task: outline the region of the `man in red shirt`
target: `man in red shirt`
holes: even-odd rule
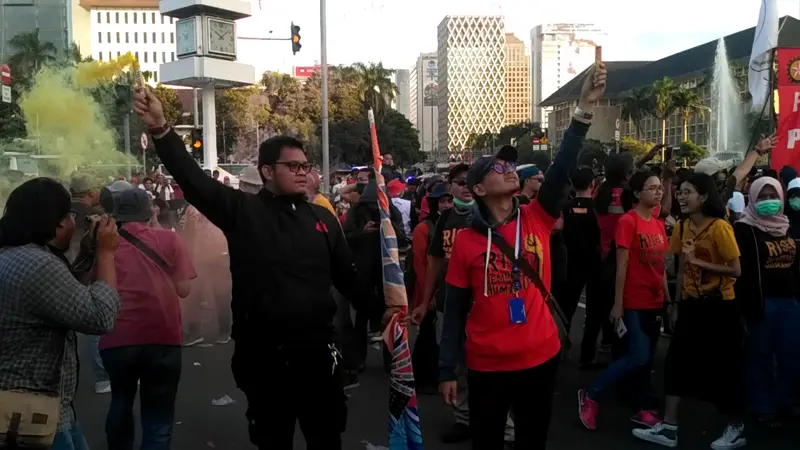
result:
[[[537,198],[521,208],[513,195],[520,188],[516,171],[517,150],[507,145],[493,156],[479,158],[470,168],[466,176],[467,185],[477,200],[471,228],[462,230],[457,236],[452,250],[446,280],[446,296],[447,300],[440,351],[440,387],[446,402],[452,405],[457,399],[456,365],[459,347],[465,340],[470,396],[470,426],[474,450],[502,448],[505,418],[510,407],[516,421],[515,447],[530,450],[545,449],[551,413],[552,398],[561,347],[559,331],[542,292],[495,244],[502,238],[513,250],[517,260],[523,260],[537,272],[547,290],[551,288],[550,265],[550,237],[567,199],[570,171],[577,167],[577,157],[591,122],[593,105],[603,94],[606,78],[605,65],[599,62],[587,75],[573,120],[566,132],[557,156],[546,176]]]
[[[108,450],[132,449],[135,435],[133,410],[139,381],[143,448],[169,448],[174,420],[174,405],[182,367],[181,350],[183,339],[179,298],[185,298],[189,293],[191,280],[197,276],[178,234],[170,230],[150,227],[151,207],[147,192],[140,189],[132,188],[116,194],[116,219],[120,224],[120,244],[116,254],[117,289],[121,298],[121,307],[113,331],[100,339],[101,356],[111,383],[112,397],[106,424]]]

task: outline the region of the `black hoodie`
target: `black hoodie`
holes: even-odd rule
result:
[[[224,233],[228,241],[232,279],[233,338],[236,342],[238,352],[242,343],[248,343],[247,347],[265,350],[272,348],[303,349],[333,343],[333,322],[336,306],[330,290],[332,284],[359,309],[369,293],[357,291],[365,284],[359,282],[351,253],[336,218],[324,207],[308,203],[303,197],[276,196],[265,189],[258,194],[248,194],[224,185],[207,176],[186,151],[183,141],[173,130],[154,142],[158,156],[182,189],[186,199]]]

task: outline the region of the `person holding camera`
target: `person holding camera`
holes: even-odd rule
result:
[[[169,230],[150,227],[152,212],[147,192],[135,187],[112,194],[114,216],[120,225],[119,233],[122,238],[116,255],[117,289],[121,298],[121,307],[113,331],[100,339],[100,353],[111,383],[112,397],[106,422],[107,443],[109,450],[130,450],[135,438],[133,408],[138,388],[140,398],[143,448],[169,448],[174,420],[175,400],[181,372],[183,338],[179,298],[185,298],[190,293],[190,281],[197,276],[179,235]]]

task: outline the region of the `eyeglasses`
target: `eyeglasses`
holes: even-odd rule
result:
[[[301,168],[305,173],[308,173],[312,167],[312,164],[308,162],[303,162],[293,161],[283,162],[279,161],[274,164],[278,164],[286,166],[292,173],[298,173]]]
[[[494,173],[503,174],[515,171],[516,169],[516,163],[505,161],[500,162],[491,163],[490,170],[496,172]]]
[[[463,187],[467,185],[467,183],[465,179],[460,178],[458,179],[452,180],[452,184],[453,183],[461,187]]]

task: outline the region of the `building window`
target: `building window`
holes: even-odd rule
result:
[[[128,24],[128,14],[126,11],[124,14],[124,23],[127,24]]]
[[[154,11],[152,14],[151,12],[151,22],[152,24],[156,24],[156,15]]]
[[[134,32],[134,43],[138,43],[138,32]]]
[[[157,52],[153,52],[153,53],[152,60],[153,58],[153,63],[157,63]]]
[[[150,62],[148,60],[148,54],[149,56],[148,52],[144,52],[144,62],[146,63]]]
[[[165,32],[162,32],[161,35],[162,39],[160,40],[162,40],[162,44],[165,44],[166,43],[165,38]]]
[[[162,62],[165,63],[167,62],[166,56],[166,52],[162,52]]]
[[[139,55],[138,51],[136,52],[135,53],[135,57],[136,61],[139,61]]]
[[[116,32],[116,43],[120,43],[120,32]]]
[[[170,17],[170,24],[173,24],[174,22],[174,18],[172,17]]]
[[[102,32],[98,32],[98,43],[102,43]]]
[[[154,31],[152,34],[152,42],[153,44],[157,43],[156,34]]]
[[[129,42],[129,32],[125,32],[125,43],[128,44]]]
[[[117,57],[118,59],[121,55],[121,52],[117,51]]]
[[[137,20],[138,16],[136,12],[132,13],[133,17],[133,23],[136,24],[138,23],[138,18]]]
[[[111,33],[109,32],[107,32],[107,43],[111,43]]]
[[[174,35],[175,37],[174,33],[170,33],[170,43],[172,44],[176,43],[174,41]]]
[[[175,53],[173,52],[171,52],[171,61],[175,61]]]
[[[99,52],[98,55],[98,57],[99,61],[103,61],[103,52]]]
[[[119,20],[119,12],[116,12],[115,15],[115,23],[119,24],[120,23]]]
[[[154,82],[158,83],[158,73],[159,72],[155,71],[154,70],[153,75]]]
[[[97,12],[97,23],[102,23],[102,14],[101,12]]]
[[[143,43],[146,44],[147,44],[147,33],[145,33],[147,32],[143,33]]]
[[[106,15],[106,23],[109,23],[110,25],[111,21],[110,16],[110,12],[107,12]]]
[[[161,24],[164,24],[165,23],[165,19],[164,16],[161,16]]]
[[[145,24],[147,23],[146,18],[147,16],[145,12],[143,12],[142,15],[142,23]]]

